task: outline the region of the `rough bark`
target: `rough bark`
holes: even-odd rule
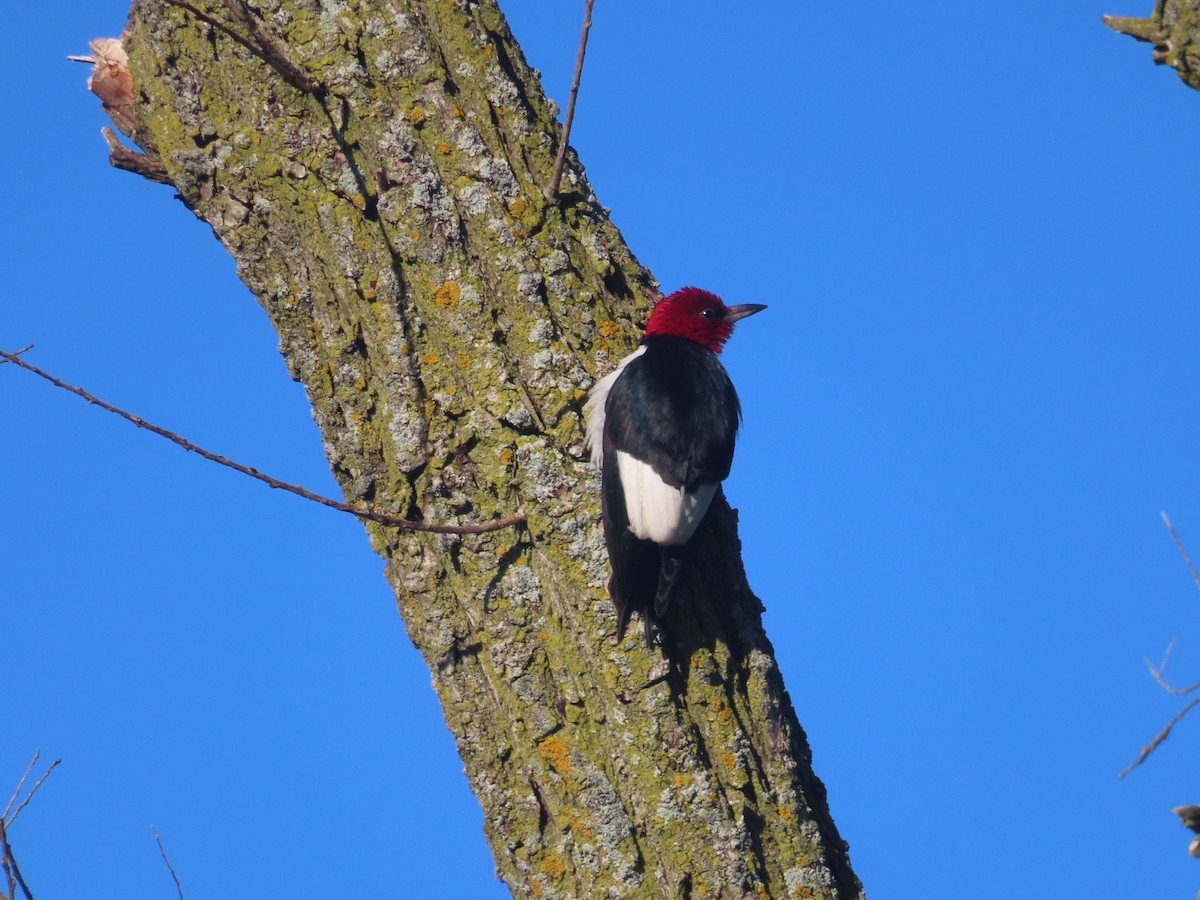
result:
[[[499,874],[516,896],[556,896],[854,897],[861,894],[761,624],[761,608],[742,572],[735,514],[720,500],[699,537],[699,559],[670,618],[667,647],[650,649],[632,636],[617,646],[599,520],[597,479],[584,458],[580,411],[588,386],[634,346],[656,292],[571,160],[560,199],[545,199],[560,127],[495,4],[487,0],[260,0],[249,10],[238,0],[135,0],[125,44],[134,88],[130,132],[189,208],[210,225],[275,325],[290,372],[307,387],[332,466],[347,498],[412,518],[452,523],[480,522],[524,510],[526,527],[470,536],[422,535],[368,523],[411,639],[426,659],[485,821]]]
[[[1152,59],[1157,64],[1173,67],[1185,83],[1194,89],[1200,90],[1200,0],[1157,0],[1150,18],[1104,16],[1105,25],[1117,31],[1153,45]]]

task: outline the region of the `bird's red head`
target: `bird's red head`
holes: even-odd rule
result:
[[[735,321],[767,308],[760,304],[747,304],[728,307],[716,294],[694,287],[685,287],[660,300],[653,310],[647,324],[645,334],[681,337],[697,343],[718,354],[732,333]]]

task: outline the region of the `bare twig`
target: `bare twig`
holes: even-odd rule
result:
[[[585,13],[572,83],[561,138],[555,162],[552,182],[548,192],[550,199],[558,194],[562,176],[581,78],[589,33],[592,22],[592,15],[594,0],[586,0]]]
[[[177,434],[103,401],[83,389],[66,383],[21,359],[15,354],[0,349],[0,358],[12,363],[69,392],[139,427],[165,438],[175,444],[204,458],[249,476],[274,488],[302,497],[330,508],[349,513],[359,518],[410,531],[460,535],[485,533],[503,529],[523,523],[526,519],[523,513],[476,525],[446,525],[414,521],[380,511],[334,500],[312,492],[298,485],[290,484],[202,448]]]
[[[4,823],[7,827],[11,827],[15,822],[20,813],[28,804],[34,795],[49,775],[63,760],[57,759],[52,762],[43,775],[39,778],[23,801],[17,807],[11,816],[5,816]],[[37,758],[37,754],[35,754],[35,762]]]
[[[0,860],[7,879],[10,899],[16,900],[16,886],[19,885],[27,900],[33,900],[33,896],[24,879],[17,864],[7,837],[7,829],[4,823],[0,820]]]
[[[1200,681],[1186,688],[1176,688],[1168,684],[1163,676],[1167,663],[1177,641],[1177,637],[1173,637],[1164,653],[1162,660],[1157,668],[1146,657],[1144,660],[1154,680],[1167,692],[1176,695],[1185,695],[1200,687]]]
[[[8,846],[8,835],[4,825],[4,821],[0,820],[0,868],[4,869],[4,879],[9,892],[5,895],[8,900],[17,900],[17,879],[20,875],[20,871],[17,867],[17,860],[12,857],[12,847]],[[30,893],[27,888],[25,894]]]
[[[1198,588],[1200,588],[1200,574],[1193,563],[1171,521],[1163,510],[1160,514],[1170,533],[1175,543],[1186,563]]]
[[[151,826],[152,833],[158,846],[161,856],[168,869],[177,889],[179,900],[185,900],[184,895],[180,881],[169,859],[164,847],[160,836],[155,826]]]
[[[13,352],[13,356],[18,356],[34,348],[35,344],[29,344],[25,346],[25,347]],[[9,360],[5,359],[0,359],[0,365],[4,364]]]
[[[1149,744],[1142,748],[1136,761],[1119,773],[1118,777],[1123,778],[1130,772],[1142,763],[1162,743],[1166,740],[1174,726],[1179,723],[1190,710],[1200,703],[1200,696],[1187,704],[1159,733]]]
[[[19,796],[22,788],[29,775],[32,771],[40,757],[40,748],[34,754],[11,797],[2,815],[0,815],[0,821],[8,821],[8,816]]]
[[[224,5],[238,22],[251,33],[253,40],[243,35],[184,0],[162,0],[167,4],[185,10],[226,35],[272,67],[285,81],[303,92],[319,97],[325,93],[324,87],[319,80],[310,75],[290,60],[278,42],[240,0],[224,0]]]

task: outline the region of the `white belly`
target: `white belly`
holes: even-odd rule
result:
[[[667,485],[649,465],[623,452],[617,452],[616,457],[631,531],[639,538],[652,541],[661,545],[680,545],[688,542],[702,521],[715,493],[717,484],[701,485],[693,492]]]

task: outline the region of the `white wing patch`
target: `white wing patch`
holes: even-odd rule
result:
[[[613,385],[628,364],[646,351],[646,347],[642,346],[621,361],[615,370],[597,382],[590,391],[590,397],[584,408],[586,431],[586,442],[589,448],[593,464],[599,469],[602,465],[603,453],[603,433],[605,421],[605,408],[608,395]]]
[[[717,488],[716,484],[700,485],[694,493],[667,485],[651,466],[619,450],[616,455],[631,531],[639,538],[649,540],[661,545],[681,545],[688,542],[703,519]]]

